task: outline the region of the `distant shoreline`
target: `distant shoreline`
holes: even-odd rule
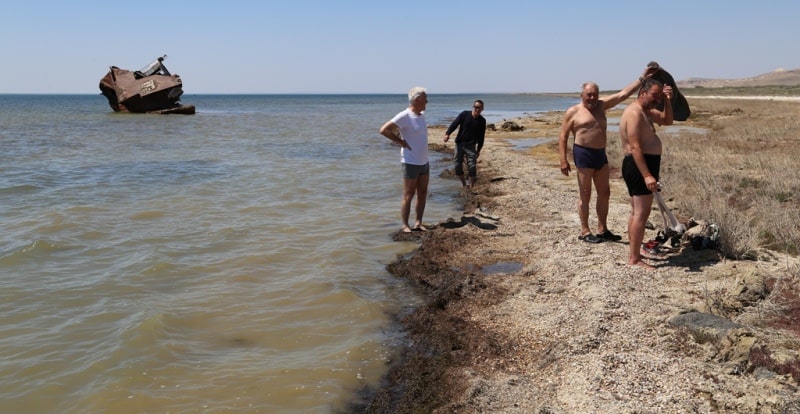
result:
[[[750,96],[724,95],[700,95],[692,96],[686,95],[685,97],[688,99],[733,99],[756,100],[761,100],[784,101],[793,101],[800,102],[800,96]]]

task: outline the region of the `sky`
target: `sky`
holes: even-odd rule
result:
[[[112,65],[136,71],[166,53],[165,67],[182,78],[185,94],[405,93],[413,86],[422,86],[434,93],[499,93],[578,92],[583,81],[596,81],[603,90],[621,89],[639,76],[648,62],[656,61],[678,80],[690,78],[744,78],[777,70],[800,68],[800,1],[679,0],[658,2],[598,0],[502,1],[407,0],[402,2],[374,0],[205,1],[166,0],[162,2],[12,0],[3,5],[0,22],[0,94],[99,94],[98,83]]]

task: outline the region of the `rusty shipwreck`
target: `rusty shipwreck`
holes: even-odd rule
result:
[[[195,114],[195,105],[180,105],[179,101],[183,93],[182,82],[179,76],[169,72],[163,62],[167,58],[166,55],[157,58],[143,69],[136,71],[132,71],[111,65],[109,72],[100,80],[99,87],[102,94],[106,97],[111,108],[117,112],[176,114]]]

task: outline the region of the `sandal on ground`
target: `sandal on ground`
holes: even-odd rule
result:
[[[657,239],[652,239],[642,245],[646,249],[655,250],[659,248],[660,247],[660,243]]]
[[[668,256],[665,255],[658,252],[659,251],[643,248],[640,251],[641,256],[644,258],[651,260],[660,261],[664,261],[668,259]]]
[[[578,236],[578,239],[588,243],[597,244],[597,243],[601,243],[603,240],[593,234],[589,233],[589,234]]]
[[[619,241],[623,238],[622,237],[613,233],[609,230],[607,229],[602,233],[598,235],[601,238],[610,241]]]

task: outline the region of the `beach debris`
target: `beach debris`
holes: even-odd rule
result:
[[[704,220],[699,220],[692,217],[687,222],[687,226],[688,228],[682,237],[683,244],[690,244],[694,250],[700,250],[708,248],[712,249],[717,247],[720,234],[720,230],[717,224],[711,223]]]
[[[517,177],[509,177],[504,176],[500,177],[494,177],[489,180],[489,181],[493,183],[502,181],[510,179],[520,179]]]
[[[474,215],[463,214],[458,221],[452,217],[447,219],[444,223],[441,223],[441,227],[445,229],[451,229],[460,228],[469,225],[471,225],[483,230],[496,230],[498,226],[495,224],[487,222],[484,222],[479,218]]]
[[[664,230],[659,234],[659,238],[665,241],[670,240],[673,247],[680,245],[682,235],[686,232],[686,226],[678,221],[667,206],[661,195],[661,191],[664,187],[659,181],[658,186],[658,191],[654,193],[660,211],[664,222]]]
[[[483,208],[476,208],[473,212],[473,214],[481,217],[490,219],[495,221],[499,221],[501,219],[497,216],[491,214]]]
[[[523,126],[514,121],[504,121],[501,127],[502,132],[503,131],[521,131],[525,128]]]

